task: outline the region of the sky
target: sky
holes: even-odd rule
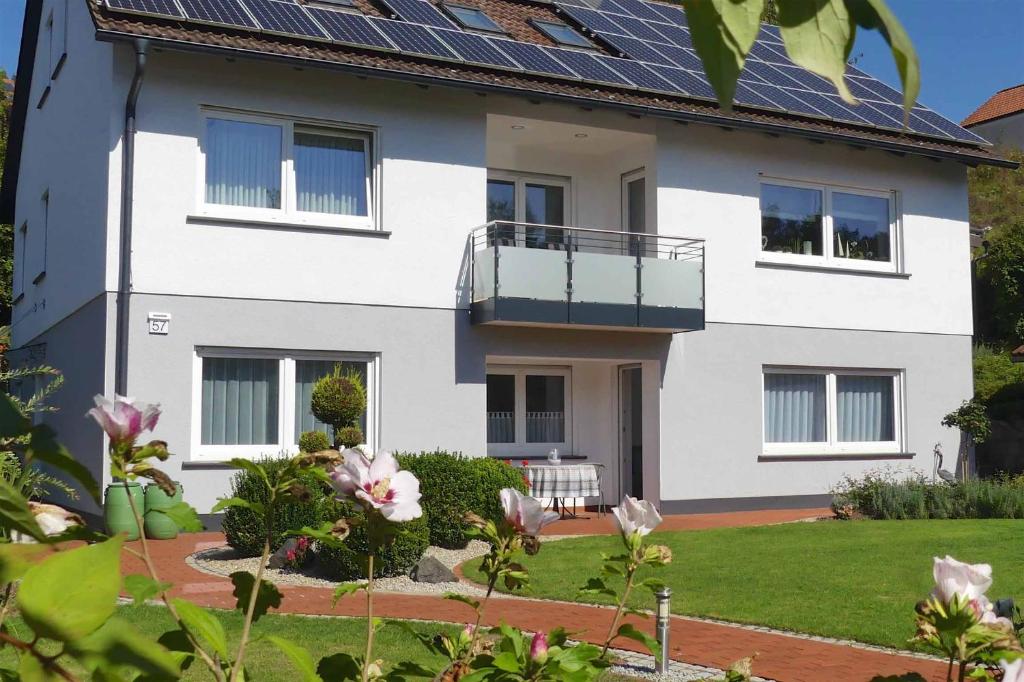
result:
[[[1024,0],[889,0],[889,5],[903,23],[915,44],[921,62],[922,76],[921,102],[953,120],[960,121],[998,90],[1024,83]],[[896,87],[900,82],[892,58],[883,39],[875,32],[860,31],[853,53],[859,68]],[[25,0],[0,0],[0,66],[13,76],[16,70],[23,12]]]

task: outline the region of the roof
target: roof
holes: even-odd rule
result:
[[[1024,362],[1024,345],[1022,345],[1011,352],[1011,359],[1015,362]]]
[[[977,109],[962,121],[961,125],[968,128],[975,125],[1018,113],[1024,112],[1024,83],[998,91]]]

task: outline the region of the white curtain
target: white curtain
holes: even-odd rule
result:
[[[341,364],[343,372],[354,371],[358,373],[363,380],[365,387],[367,376],[367,364],[362,362],[340,362],[329,360],[297,360],[296,364],[295,407],[295,434],[296,438],[304,432],[315,430],[325,432],[333,441],[333,428],[321,422],[314,417],[311,411],[311,397],[314,384],[322,377],[332,374],[336,365]],[[366,422],[366,415],[365,411],[360,420],[360,426],[363,430],[365,436]]]
[[[871,442],[895,440],[894,425],[893,380],[892,376],[858,376],[838,375],[837,380],[838,437],[841,442]]]
[[[296,131],[294,139],[294,160],[297,197],[297,207],[299,211],[356,216],[367,216],[367,172],[365,140],[361,138],[351,138]]]
[[[205,145],[206,173],[206,203],[263,208],[281,208],[282,134],[281,126],[210,118],[207,122]]]
[[[824,375],[810,374],[806,375],[769,373],[764,375],[764,403],[765,443],[791,443],[824,442],[826,438],[826,379]]]
[[[487,412],[487,443],[515,443],[515,425],[514,412],[506,411],[504,412]]]
[[[526,443],[565,443],[565,376],[534,375],[527,375],[526,380]]]
[[[212,445],[278,444],[278,413],[279,361],[275,359],[229,358],[204,358],[202,372],[201,443]]]

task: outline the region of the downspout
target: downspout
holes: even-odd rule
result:
[[[118,285],[116,303],[115,391],[119,396],[127,393],[127,361],[129,330],[129,310],[131,287],[131,273],[135,139],[137,102],[144,78],[147,58],[148,40],[139,38],[134,41],[135,57],[135,69],[125,106],[121,185],[120,237]]]

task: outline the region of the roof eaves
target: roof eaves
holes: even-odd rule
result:
[[[297,60],[313,67],[378,78],[477,90],[487,90],[544,100],[568,102],[578,105],[626,110],[630,112],[682,121],[714,125],[722,127],[751,129],[771,134],[788,134],[818,141],[834,141],[861,147],[873,147],[896,153],[959,161],[971,165],[987,165],[1016,168],[1016,162],[994,156],[980,149],[973,154],[967,149],[940,148],[908,142],[902,142],[866,137],[853,132],[824,131],[778,122],[740,118],[723,114],[665,108],[617,101],[606,98],[576,96],[565,93],[542,92],[495,82],[488,83],[432,74],[418,73],[288,54],[281,54],[243,47],[211,44],[151,35],[146,35],[153,45],[179,51],[239,55],[256,59],[294,64]],[[138,35],[128,31],[97,28],[96,34],[98,39],[112,42],[134,40]]]
[[[3,175],[0,181],[0,223],[13,223],[15,216],[15,206],[20,165],[23,147],[24,128],[28,110],[42,8],[42,0],[28,0],[26,4],[14,94]]]

